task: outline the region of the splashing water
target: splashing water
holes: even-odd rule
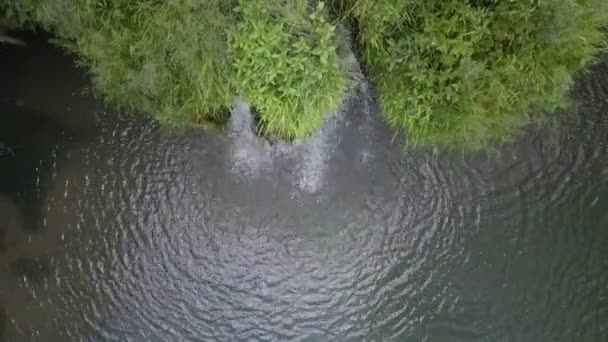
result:
[[[277,168],[282,169],[290,175],[294,186],[301,191],[309,193],[316,193],[321,190],[324,182],[324,176],[329,158],[328,152],[333,151],[339,142],[335,133],[336,129],[343,121],[351,100],[362,93],[366,99],[370,99],[369,91],[365,83],[360,83],[364,78],[359,64],[351,47],[351,38],[347,30],[341,29],[338,33],[340,41],[338,52],[352,82],[339,107],[335,111],[328,113],[319,130],[307,139],[290,143],[279,141],[272,144],[257,135],[255,131],[255,125],[250,106],[242,100],[237,100],[234,106],[230,123],[232,142],[232,148],[233,172],[248,177],[259,177],[266,171]],[[364,160],[369,160],[369,156],[365,151],[362,155]]]

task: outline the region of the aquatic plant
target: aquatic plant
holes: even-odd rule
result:
[[[341,0],[357,21],[358,45],[360,55],[377,90],[383,115],[393,128],[407,130],[410,144],[440,147],[481,148],[495,140],[507,141],[523,126],[544,118],[546,114],[567,103],[567,93],[575,73],[587,66],[606,45],[600,28],[608,22],[607,2],[599,0],[541,0],[510,1],[488,0]]]
[[[327,22],[325,5],[321,1],[314,7],[309,0],[264,0],[254,1],[240,0],[238,10],[238,22],[230,33],[230,41],[231,53],[234,63],[236,85],[242,97],[254,107],[258,114],[258,129],[263,135],[288,139],[295,139],[304,137],[318,129],[325,114],[336,108],[345,90],[346,85],[344,68],[336,52],[334,37],[335,26]]]

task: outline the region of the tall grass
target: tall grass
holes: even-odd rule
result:
[[[241,95],[255,108],[259,115],[259,130],[263,135],[288,139],[303,138],[318,129],[325,114],[334,109],[338,104],[345,90],[345,70],[336,52],[334,37],[335,27],[327,21],[325,3],[319,2],[315,7],[309,0],[262,0],[256,1],[240,0],[238,10],[238,22],[230,34],[230,44],[236,75],[236,85]]]
[[[481,148],[496,140],[507,141],[522,127],[566,104],[568,91],[575,73],[587,66],[606,45],[600,28],[608,23],[607,3],[600,0],[532,0],[510,1],[488,0],[346,0],[348,12],[356,18],[360,54],[376,86],[384,116],[392,127],[407,131],[411,144],[439,147]]]
[[[88,67],[100,91],[116,103],[152,113],[162,122],[174,126],[201,125],[224,120],[235,96],[240,95],[250,102],[259,114],[260,132],[265,135],[287,139],[301,138],[318,129],[324,115],[336,107],[345,88],[344,71],[335,50],[334,26],[326,20],[327,12],[322,2],[306,0],[271,0],[249,1],[225,0],[49,0],[0,0],[5,12],[23,22],[33,20],[55,33],[61,45],[78,55],[84,65]]]
[[[116,103],[152,113],[163,123],[174,126],[203,125],[225,119],[234,96],[229,77],[231,64],[228,52],[226,29],[231,23],[231,1],[215,0],[180,0],[166,1],[144,0],[54,0],[38,2],[33,16],[38,22],[55,33],[60,44],[79,56],[82,64],[88,67],[96,84],[103,94]]]
[[[0,11],[23,23],[38,22],[55,33],[60,44],[80,56],[82,64],[88,67],[100,91],[116,103],[149,112],[169,126],[204,125],[224,121],[235,96],[241,96],[253,105],[259,115],[259,130],[263,135],[287,139],[303,138],[317,129],[325,114],[337,106],[346,86],[346,73],[336,51],[335,23],[328,19],[329,12],[338,13],[355,23],[358,54],[377,91],[384,117],[393,128],[407,131],[411,144],[441,147],[481,148],[496,140],[505,141],[513,137],[523,125],[547,118],[547,114],[568,103],[567,94],[575,74],[587,66],[606,45],[601,28],[608,24],[608,0],[331,0],[329,4],[314,0],[0,0]]]

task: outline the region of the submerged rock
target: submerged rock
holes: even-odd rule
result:
[[[16,38],[3,34],[0,30],[0,44],[4,43],[8,44],[19,45],[24,45],[26,44],[22,41]]]

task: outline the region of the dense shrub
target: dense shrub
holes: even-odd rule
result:
[[[80,57],[82,64],[88,67],[101,93],[120,105],[125,105],[154,114],[162,122],[172,125],[204,124],[223,119],[237,92],[252,104],[259,114],[259,128],[263,134],[288,139],[303,137],[318,128],[324,114],[336,107],[345,88],[344,71],[335,50],[334,26],[326,21],[326,10],[321,2],[306,0],[262,0],[258,1],[192,0],[159,1],[143,0],[23,0],[0,0],[0,9],[23,22],[33,19],[56,34],[59,43]]]
[[[239,21],[230,34],[230,43],[236,76],[237,86],[241,94],[256,110],[259,115],[259,129],[264,135],[289,139],[301,138],[318,129],[324,115],[337,106],[345,88],[344,69],[336,52],[334,38],[335,27],[326,21],[326,11],[322,1],[315,7],[307,0],[263,0],[255,1],[241,0],[238,7]]]
[[[89,68],[100,91],[117,103],[149,112],[165,123],[172,125],[201,125],[225,119],[235,94],[243,97],[257,109],[260,130],[264,135],[289,139],[300,138],[317,129],[324,115],[336,107],[346,87],[345,70],[336,52],[335,26],[327,20],[328,10],[317,0],[33,0],[0,0],[0,16],[12,16],[22,23],[37,22],[55,33],[60,44],[79,55],[83,64]],[[331,0],[333,14],[340,13],[356,22],[357,50],[378,92],[383,114],[391,126],[408,131],[411,143],[437,146],[482,147],[495,139],[506,141],[522,126],[528,124],[563,105],[574,74],[587,65],[604,45],[601,29],[608,21],[608,0]]]
[[[604,43],[599,28],[608,21],[607,2],[600,0],[530,0],[509,1],[491,0],[347,0],[358,24],[358,38],[360,53],[376,86],[383,113],[391,126],[408,131],[410,143],[437,146],[482,147],[494,139],[507,140],[522,126],[542,117],[542,111],[551,111],[564,104],[573,74],[588,64]]]
[[[54,32],[62,45],[80,56],[82,63],[89,68],[99,89],[105,95],[119,104],[133,107],[153,114],[164,123],[177,126],[190,125],[202,125],[222,119],[227,115],[234,96],[229,81],[230,67],[226,31],[230,24],[231,1],[215,0],[136,1],[130,0],[54,0],[41,2],[36,10],[36,18],[46,27]]]

